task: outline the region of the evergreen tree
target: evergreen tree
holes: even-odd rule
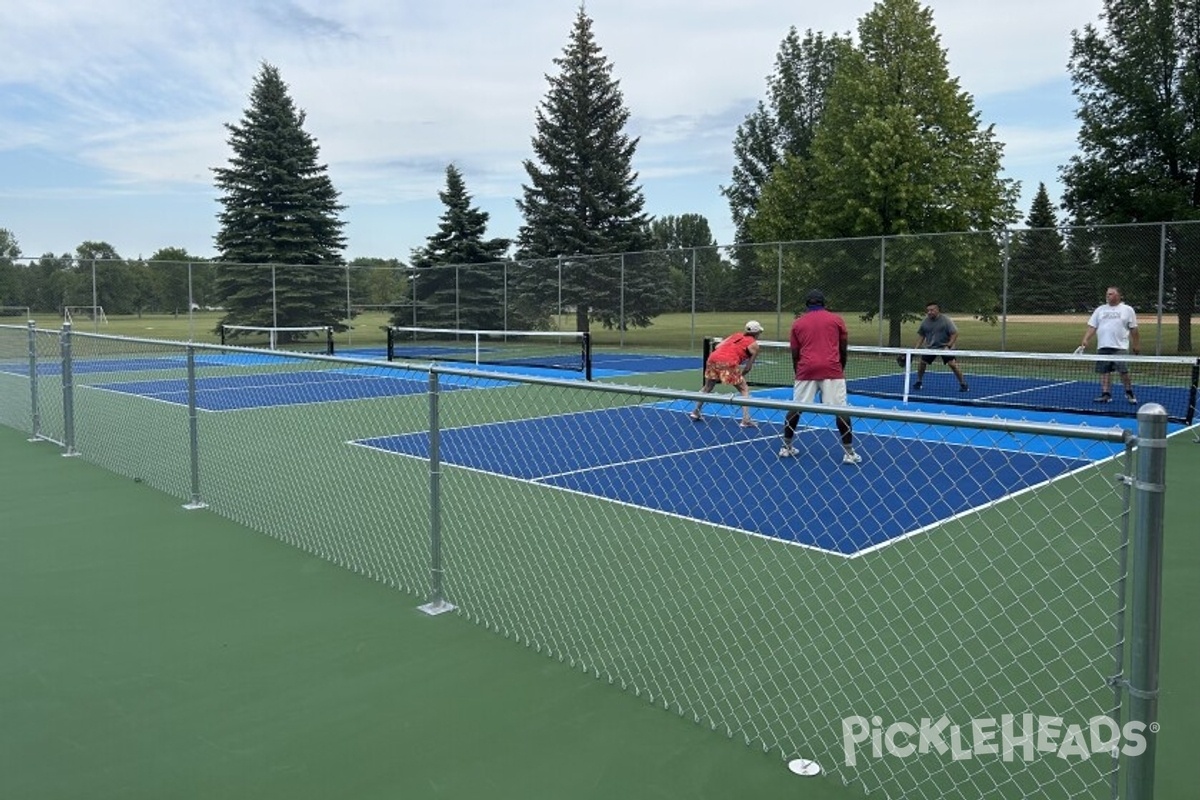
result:
[[[1015,188],[1010,180],[1000,178],[1002,148],[991,127],[982,128],[971,97],[951,77],[930,10],[914,0],[882,0],[860,20],[857,49],[840,60],[812,146],[811,165],[799,174],[812,184],[796,194],[809,200],[803,216],[811,238],[884,237],[921,233],[978,231],[971,236],[888,239],[883,312],[889,320],[888,343],[901,345],[901,322],[913,319],[930,297],[952,298],[959,310],[985,314],[993,313],[1000,272],[1000,247],[993,232],[1015,219]],[[853,280],[859,285],[846,287],[850,295],[869,296],[868,286],[878,287],[878,259],[832,260],[825,264],[827,286]]]
[[[623,132],[629,117],[618,82],[612,78],[612,67],[594,40],[592,22],[581,7],[563,55],[553,60],[560,73],[547,77],[550,89],[536,112],[536,135],[532,142],[536,159],[523,162],[529,181],[516,205],[525,218],[517,237],[519,259],[536,259],[523,270],[526,291],[542,308],[558,300],[561,273],[561,302],[575,310],[578,330],[587,332],[593,319],[610,328],[619,324],[645,326],[669,303],[669,288],[664,263],[650,258],[627,269],[624,258],[592,258],[643,250],[649,245],[643,196],[631,164],[639,141]],[[544,259],[566,258],[553,263]]]
[[[1065,277],[1064,246],[1063,238],[1057,228],[1058,223],[1044,183],[1040,183],[1026,220],[1027,230],[1017,232],[1011,241],[1008,280],[1008,311],[1014,313],[1053,313],[1065,310],[1062,291]]]
[[[343,210],[325,165],[318,163],[319,147],[304,129],[305,113],[296,108],[276,67],[264,63],[250,93],[250,105],[239,124],[226,124],[233,155],[227,167],[213,168],[216,186],[221,192],[220,230],[214,238],[219,257],[215,284],[227,312],[221,323],[267,326],[331,326],[344,331],[345,291],[341,252],[345,244],[339,212]]]
[[[1072,35],[1072,51],[1069,65],[1078,107],[1080,151],[1063,170],[1064,204],[1073,216],[1095,224],[1200,220],[1200,0],[1104,0],[1103,29],[1090,24]],[[1169,226],[1167,296],[1174,300],[1178,321],[1178,351],[1191,352],[1191,322],[1200,293],[1200,270],[1195,269],[1196,235],[1189,226]],[[1128,265],[1119,285],[1153,285],[1157,280],[1157,257]],[[1128,274],[1139,268],[1143,274]]]
[[[446,189],[438,194],[445,207],[437,233],[427,238],[427,244],[412,254],[414,300],[421,313],[420,325],[424,327],[458,328],[480,330],[502,330],[509,327],[505,306],[505,269],[501,262],[509,246],[507,238],[484,239],[489,214],[473,207],[461,173],[452,163],[446,169]],[[393,316],[393,325],[410,325],[408,310],[397,310]]]

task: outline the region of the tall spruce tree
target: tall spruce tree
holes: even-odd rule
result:
[[[305,112],[297,109],[277,68],[264,63],[252,87],[249,106],[239,124],[226,124],[233,153],[228,166],[214,168],[215,183],[221,194],[220,230],[215,237],[217,253],[216,289],[227,312],[221,323],[280,327],[329,326],[344,331],[345,289],[342,254],[345,243],[339,214],[344,208],[323,164],[318,163],[319,149],[314,138],[304,130]]]
[[[1104,0],[1103,28],[1090,24],[1072,35],[1072,51],[1069,66],[1078,106],[1080,152],[1063,168],[1064,204],[1073,216],[1095,224],[1200,220],[1200,0]],[[1167,296],[1173,299],[1178,318],[1178,352],[1192,351],[1191,322],[1200,298],[1200,271],[1195,267],[1200,238],[1193,226],[1167,226]],[[1119,283],[1150,286],[1157,282],[1158,257],[1127,264],[1128,274]],[[1118,253],[1122,244],[1101,246]]]
[[[411,261],[413,269],[411,284],[414,300],[420,313],[419,322],[422,327],[449,327],[482,330],[497,330],[518,326],[516,320],[507,320],[505,305],[505,269],[501,262],[509,246],[509,240],[500,238],[485,239],[489,214],[473,207],[461,171],[452,164],[446,167],[446,188],[438,194],[445,207],[437,232],[428,238],[426,246],[413,252]],[[408,326],[408,310],[399,309],[393,314],[393,325]]]
[[[631,164],[639,140],[624,133],[629,117],[618,82],[612,76],[612,67],[594,39],[592,21],[580,7],[563,56],[553,59],[560,72],[548,77],[549,91],[536,112],[536,135],[531,142],[537,159],[523,162],[529,181],[516,205],[524,218],[517,237],[518,258],[533,260],[523,272],[526,282],[524,289],[543,307],[560,298],[563,306],[575,308],[577,330],[588,331],[593,320],[609,328],[619,325],[645,326],[670,303],[666,262],[649,258],[627,266],[622,257],[593,258],[647,249],[649,242],[643,196]]]
[[[1007,286],[1008,294],[1007,311],[1015,313],[1053,313],[1065,310],[1062,288],[1065,277],[1064,240],[1058,229],[1058,222],[1044,182],[1039,185],[1026,220],[1027,230],[1016,232],[1010,244],[1010,260]]]

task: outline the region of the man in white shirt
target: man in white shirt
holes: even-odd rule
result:
[[[1097,338],[1097,354],[1102,355],[1117,355],[1129,353],[1131,340],[1133,354],[1139,354],[1139,333],[1134,309],[1123,302],[1120,290],[1114,286],[1106,289],[1106,303],[1098,307],[1090,317],[1082,342],[1082,349],[1086,349],[1093,335]],[[1114,370],[1120,374],[1124,386],[1127,402],[1137,404],[1127,363],[1119,360],[1095,362],[1095,370],[1100,376],[1101,395],[1094,399],[1098,403],[1111,402],[1111,381]]]

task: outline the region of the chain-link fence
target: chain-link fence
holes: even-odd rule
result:
[[[1138,707],[1143,716],[1123,721],[1126,662],[1134,663],[1135,696],[1149,703],[1156,685],[1125,647],[1131,495],[1161,507],[1164,476],[1141,465],[1162,455],[1162,429],[1144,447],[1122,430],[849,408],[860,464],[844,464],[833,418],[824,407],[736,397],[225,347],[0,326],[0,422],[57,443],[71,453],[428,601],[427,610],[449,610],[747,744],[816,761],[832,776],[893,798],[1099,797],[1115,789],[1121,769],[1140,781],[1146,739],[1127,724],[1153,718],[1153,705]],[[783,415],[801,410],[796,455],[779,456]],[[709,410],[699,424],[686,414],[702,396]],[[742,405],[749,405],[755,427],[738,426]]]
[[[1192,352],[1193,319],[1200,290],[1200,221],[1135,225],[1003,230],[997,232],[877,237],[594,255],[410,268],[397,260],[369,259],[342,266],[262,265],[85,260],[63,257],[0,261],[0,314],[14,318],[28,313],[61,315],[81,330],[100,332],[109,317],[153,312],[188,317],[190,338],[211,341],[229,296],[253,297],[255,313],[226,321],[265,326],[339,324],[345,345],[381,345],[384,325],[495,330],[607,330],[615,344],[626,345],[634,331],[656,324],[663,333],[655,343],[696,350],[721,314],[750,313],[764,321],[769,336],[782,337],[809,287],[822,286],[832,307],[869,327],[862,344],[900,346],[902,325],[919,318],[927,302],[937,298],[946,312],[995,322],[994,340],[976,346],[995,349],[1038,350],[1009,340],[1009,321],[1065,314],[1085,314],[1103,302],[1106,286],[1117,285],[1142,317],[1144,351],[1159,354]],[[296,286],[319,299],[298,311]],[[661,325],[668,316],[686,318],[687,324]]]

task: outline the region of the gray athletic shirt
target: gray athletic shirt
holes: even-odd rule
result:
[[[925,318],[918,329],[918,334],[925,339],[925,347],[931,349],[939,349],[948,345],[950,336],[958,332],[953,320],[941,313],[936,319]]]

